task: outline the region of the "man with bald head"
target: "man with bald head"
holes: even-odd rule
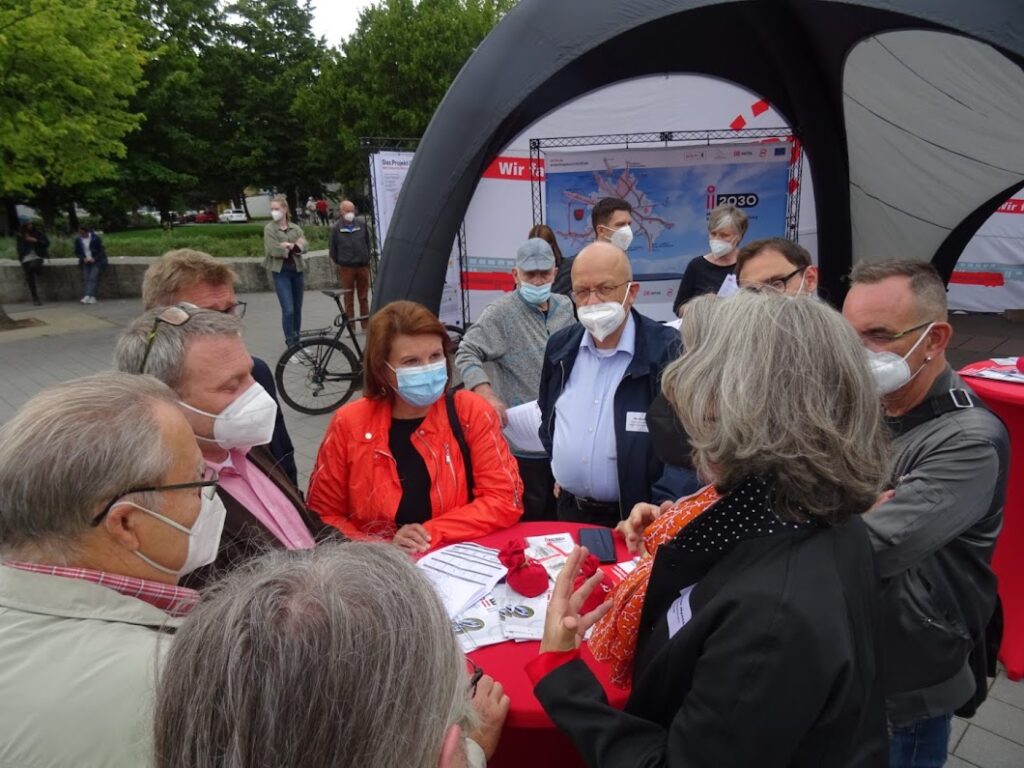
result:
[[[547,344],[541,379],[539,402],[542,413],[540,437],[552,460],[552,468],[558,489],[558,513],[559,519],[613,526],[628,516],[634,504],[675,500],[675,489],[666,484],[665,466],[655,457],[644,414],[659,391],[662,371],[680,352],[677,332],[638,313],[633,307],[639,290],[625,252],[609,242],[596,242],[584,248],[574,260],[571,272],[572,296],[580,322],[554,333]]]
[[[351,201],[346,199],[339,206],[339,219],[332,229],[329,242],[329,256],[338,265],[340,286],[345,290],[344,301],[345,310],[349,317],[354,317],[354,299],[353,292],[358,296],[360,316],[367,315],[369,311],[368,295],[370,280],[370,265],[372,251],[370,234],[365,222],[356,221],[356,207]],[[364,330],[367,322],[363,320],[360,325]]]

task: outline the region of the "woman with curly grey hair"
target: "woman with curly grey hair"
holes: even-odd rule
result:
[[[540,655],[530,666],[536,694],[550,716],[572,739],[590,766],[807,766],[845,768],[887,765],[886,723],[879,671],[877,586],[870,543],[860,516],[876,502],[888,472],[888,439],[864,353],[856,336],[837,312],[820,302],[745,292],[728,299],[696,298],[686,314],[708,328],[664,374],[662,388],[689,436],[698,473],[714,485],[720,498],[656,549],[639,620],[630,699],[622,713],[606,705],[595,678],[577,656],[582,636],[611,604],[583,614],[580,607],[598,581],[596,576],[573,594],[572,583],[586,550],[574,551],[559,576],[549,608]]]
[[[159,768],[324,768],[401,766],[411,768],[482,766],[495,748],[509,703],[498,684],[485,675],[472,686],[448,618],[436,594],[405,554],[387,544],[347,542],[301,551],[271,553],[228,575],[208,592],[175,637],[160,681],[155,722],[155,765]],[[470,740],[461,736],[473,726]]]

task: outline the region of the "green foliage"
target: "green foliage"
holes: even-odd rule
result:
[[[263,231],[266,221],[246,224],[208,224],[180,226],[168,231],[158,227],[120,232],[107,232],[101,234],[109,257],[158,257],[169,250],[186,247],[206,252],[216,257],[263,257]],[[328,226],[303,226],[310,250],[323,250],[327,248]],[[50,258],[69,258],[73,256],[73,239],[69,237],[51,237]],[[0,243],[0,258],[15,259],[14,238],[1,238]]]
[[[339,171],[339,179],[355,187],[364,174],[358,137],[420,137],[455,76],[476,47],[516,0],[385,0],[362,11],[356,32],[343,45],[341,54],[326,56],[320,78],[296,100],[296,108],[303,113],[310,134],[307,140],[309,154]]]
[[[7,0],[0,10],[0,195],[24,195],[46,184],[68,187],[114,174],[117,159],[125,156],[123,137],[139,125],[141,117],[128,106],[140,83],[145,55],[141,49],[142,27],[135,15],[135,0]]]

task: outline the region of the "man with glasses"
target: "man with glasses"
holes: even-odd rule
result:
[[[200,597],[194,590],[177,586],[180,577],[212,560],[217,551],[224,511],[215,494],[216,476],[207,469],[174,392],[153,378],[108,372],[60,384],[34,395],[0,431],[0,658],[0,764],[133,768],[151,763],[152,712],[156,671],[173,632]]]
[[[738,288],[755,290],[772,289],[793,296],[814,295],[818,282],[818,268],[813,265],[808,251],[798,244],[786,238],[767,238],[750,242],[739,251],[735,267]]]
[[[142,296],[145,310],[187,302],[198,307],[232,315],[242,319],[246,310],[246,303],[237,300],[234,287],[239,277],[232,268],[206,253],[190,249],[179,249],[167,252],[147,269],[143,279]],[[278,408],[273,436],[268,448],[293,484],[298,485],[298,476],[294,456],[294,449],[280,408]],[[277,397],[273,374],[268,364],[260,358],[253,357],[252,376],[277,403]]]
[[[541,376],[539,403],[542,415],[540,438],[550,455],[558,493],[557,511],[559,519],[613,526],[627,517],[635,503],[674,500],[680,495],[665,476],[665,466],[655,457],[646,421],[646,411],[659,391],[662,369],[679,354],[678,332],[639,314],[633,307],[638,291],[626,253],[612,243],[596,242],[582,249],[572,265],[572,295],[580,322],[555,333],[547,344]]]
[[[988,646],[998,646],[998,637],[986,637],[987,627],[1001,625],[991,558],[1002,523],[1007,477],[1009,442],[1006,429],[950,367],[944,355],[953,331],[948,322],[945,285],[932,265],[910,260],[857,265],[842,311],[866,347],[870,366],[894,439],[895,455],[892,486],[865,516],[883,585],[885,684],[891,733],[890,766],[940,766],[945,763],[952,713],[970,718],[987,695],[986,673],[995,665]]]
[[[227,510],[221,544],[215,563],[187,577],[189,586],[198,586],[268,549],[304,549],[312,547],[325,528],[317,516],[308,513],[300,493],[283,472],[266,446],[273,431],[277,405],[251,376],[252,361],[241,337],[241,323],[236,317],[182,303],[145,313],[134,321],[118,340],[114,357],[115,367],[122,372],[150,374],[175,389],[179,407],[193,430],[207,467],[220,475],[218,494]]]

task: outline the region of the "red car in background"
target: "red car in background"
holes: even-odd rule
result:
[[[214,211],[206,210],[197,212],[194,220],[196,224],[207,223],[218,223],[218,217]]]

